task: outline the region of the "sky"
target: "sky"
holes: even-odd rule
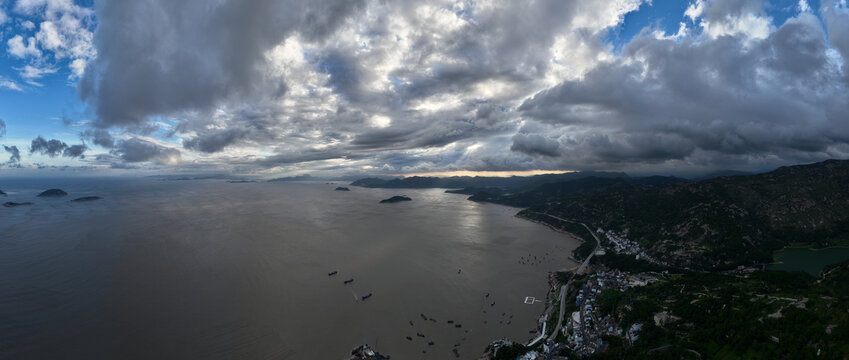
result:
[[[849,5],[846,0],[634,0],[468,1],[184,0],[84,1],[62,0],[0,0],[0,176],[202,174],[266,177],[306,174],[329,176],[496,172],[600,170],[682,175],[729,169],[751,171],[849,156]]]

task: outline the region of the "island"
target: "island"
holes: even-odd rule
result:
[[[302,175],[294,176],[277,178],[271,179],[266,182],[279,182],[300,181],[312,181],[317,179],[308,174],[304,174]]]
[[[406,201],[411,201],[412,199],[408,197],[404,196],[393,196],[393,197],[386,199],[380,201],[380,203],[394,203]]]
[[[85,202],[99,200],[102,198],[98,196],[88,196],[86,197],[81,197],[76,199],[70,200],[73,202]]]
[[[33,203],[31,202],[15,203],[17,202],[7,202],[2,205],[5,207],[15,207],[20,206],[33,205]]]
[[[68,196],[67,192],[64,191],[60,189],[49,189],[45,191],[36,196],[39,197],[59,197]]]
[[[0,195],[4,196],[4,197],[8,195],[4,192],[5,191],[0,190]]]
[[[350,189],[346,187],[337,187],[336,186],[335,191],[350,191]]]
[[[226,182],[231,183],[254,183],[257,181],[253,180],[229,180]]]

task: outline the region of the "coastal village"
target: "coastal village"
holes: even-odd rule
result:
[[[585,259],[582,265],[569,271],[571,278],[561,290],[567,293],[560,296],[551,296],[552,302],[549,308],[540,319],[543,334],[526,344],[520,344],[504,339],[492,342],[479,359],[491,360],[507,358],[519,360],[553,360],[568,359],[567,354],[582,356],[589,356],[605,350],[607,345],[602,336],[614,336],[622,338],[631,343],[639,339],[643,324],[639,323],[630,324],[627,328],[621,328],[610,314],[603,313],[598,304],[599,297],[604,291],[611,290],[623,292],[630,288],[644,286],[655,281],[664,274],[634,273],[608,268],[602,265],[588,265],[592,255],[602,256],[609,252],[622,255],[632,256],[636,259],[659,265],[666,265],[648,255],[637,242],[630,239],[624,234],[598,228],[593,236],[597,243],[597,247],[593,253]],[[544,334],[547,322],[557,319],[552,310],[557,309],[558,298],[575,306],[560,306],[561,309],[574,309],[559,316],[562,323],[557,326],[552,334]],[[506,358],[504,353],[511,353]]]
[[[605,351],[607,344],[603,339],[604,335],[619,337],[630,343],[639,339],[643,326],[642,322],[631,324],[626,328],[620,327],[611,314],[604,313],[598,304],[600,295],[609,290],[624,292],[630,288],[644,286],[658,280],[665,273],[634,273],[608,268],[602,265],[589,265],[589,256],[581,266],[563,272],[571,277],[565,294],[554,294],[559,286],[552,289],[548,308],[539,321],[540,329],[527,344],[517,343],[506,339],[496,340],[489,345],[478,359],[485,360],[505,359],[516,360],[557,360],[568,359],[570,355],[584,357]],[[617,254],[632,256],[636,259],[659,265],[663,264],[645,253],[637,242],[629,239],[626,235],[598,228],[595,235],[598,246],[592,255],[603,255],[609,252]],[[389,359],[390,357],[380,355],[366,345],[362,345],[353,351],[351,359]],[[560,298],[567,302],[562,308],[573,310],[564,313],[561,318],[558,310]],[[664,321],[662,313],[655,317],[656,322]],[[551,323],[559,318],[563,322],[556,327]],[[523,257],[520,262],[529,260]]]

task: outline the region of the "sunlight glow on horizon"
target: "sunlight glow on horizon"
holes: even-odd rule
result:
[[[412,177],[416,176],[425,177],[443,177],[464,176],[499,177],[524,176],[530,176],[548,174],[560,174],[576,172],[576,170],[534,170],[512,171],[474,171],[461,170],[457,171],[448,171],[426,172],[419,173],[397,174],[393,176],[408,177]]]

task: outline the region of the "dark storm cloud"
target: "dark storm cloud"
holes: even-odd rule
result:
[[[519,133],[513,136],[513,142],[510,148],[510,150],[524,153],[530,155],[540,155],[553,157],[559,155],[559,144],[557,141],[538,134],[527,134]]]
[[[101,146],[105,148],[112,148],[114,145],[114,139],[108,131],[100,129],[88,129],[80,134],[80,136],[83,140],[87,140],[92,142],[97,145]]]
[[[152,142],[134,137],[126,140],[117,141],[115,148],[110,153],[119,157],[124,161],[132,163],[139,162],[153,161],[159,164],[173,165],[180,161],[181,155],[179,151],[175,149],[163,147]]]
[[[21,158],[20,152],[17,146],[9,146],[3,145],[4,149],[11,154],[9,160],[6,164],[16,164],[20,162]]]
[[[72,145],[67,147],[63,152],[63,156],[68,157],[74,158],[78,157],[82,158],[86,157],[82,154],[88,149],[85,145],[80,144],[78,145]]]
[[[308,39],[319,39],[331,33],[348,16],[363,5],[363,1],[289,1],[267,0],[244,1],[234,0],[211,2],[204,0],[179,1],[161,0],[97,2],[96,7],[98,25],[95,35],[97,58],[88,65],[79,85],[79,96],[94,108],[99,126],[135,126],[143,123],[149,116],[160,115],[186,110],[208,109],[223,100],[251,99],[280,93],[282,83],[269,81],[264,70],[265,52],[295,32]]]
[[[680,42],[644,36],[632,41],[625,49],[628,61],[616,61],[596,67],[581,80],[567,81],[537,94],[522,104],[520,110],[526,117],[564,129],[572,129],[566,151],[582,151],[595,156],[588,161],[651,161],[685,159],[697,150],[723,154],[744,155],[810,152],[824,154],[833,146],[849,143],[849,124],[846,120],[847,88],[840,80],[841,73],[828,58],[825,35],[816,17],[802,13],[798,18],[789,21],[762,41],[754,42],[740,36],[725,36],[703,41],[684,40]],[[514,148],[521,150],[526,138],[514,138]]]
[[[40,153],[51,157],[55,157],[60,155],[64,157],[77,158],[85,158],[84,153],[87,149],[87,148],[84,144],[68,146],[66,143],[56,139],[47,140],[40,136],[32,140],[29,152],[31,153]]]
[[[319,62],[318,66],[319,70],[328,74],[329,78],[328,85],[338,93],[346,97],[347,99],[356,101],[361,99],[360,78],[360,69],[357,68],[358,62],[354,59],[349,58],[338,52],[333,51],[328,54]]]
[[[224,130],[213,131],[185,141],[183,144],[186,149],[192,149],[207,153],[212,153],[221,151],[227,146],[249,135],[250,134],[249,130],[240,128],[232,128]]]

